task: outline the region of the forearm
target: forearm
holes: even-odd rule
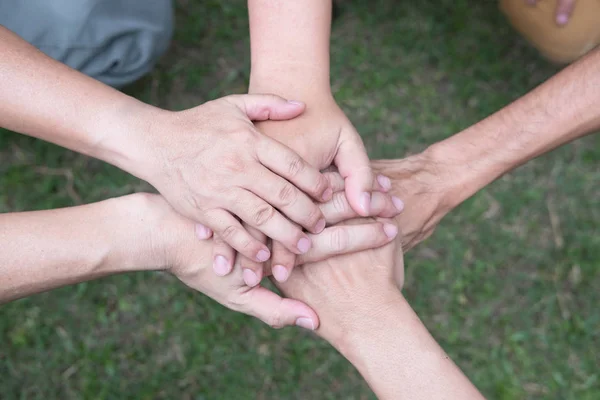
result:
[[[135,118],[140,115],[140,111],[152,108],[50,58],[5,28],[0,25],[0,109],[0,126],[21,133],[39,138],[87,155],[101,159],[125,169],[130,169],[127,159],[135,150],[134,146],[126,145],[127,133],[131,127],[139,123]]]
[[[566,143],[600,129],[600,50],[596,50],[586,57],[567,68],[537,88],[496,113],[467,129],[431,147],[428,151],[433,159],[440,162],[441,166],[460,172],[456,174],[456,179],[461,182],[462,195],[461,201],[468,197],[503,174],[534,158]]]
[[[332,343],[359,371],[379,398],[384,399],[477,399],[483,398],[469,380],[443,351],[399,292],[378,312],[353,317],[356,321],[343,337]]]
[[[0,303],[12,300],[58,287],[123,272],[161,268],[161,258],[152,248],[151,218],[143,213],[145,206],[145,195],[134,195],[83,206],[61,209],[31,212],[0,214],[0,293]]]
[[[329,44],[331,24],[331,0],[303,0],[295,1],[273,0],[248,0],[250,24],[251,48],[251,73],[249,93],[273,93],[284,97],[305,101],[317,95],[330,95],[329,66]]]

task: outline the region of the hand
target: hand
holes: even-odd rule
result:
[[[318,326],[319,320],[313,310],[300,301],[283,298],[261,286],[248,287],[244,282],[241,269],[237,268],[226,277],[219,277],[213,273],[211,266],[212,241],[199,241],[195,233],[196,223],[178,214],[160,195],[136,194],[135,196],[143,201],[135,202],[135,214],[144,215],[145,223],[153,225],[152,236],[148,240],[152,245],[153,265],[161,265],[188,286],[205,294],[227,307],[256,317],[275,328],[294,324],[312,329]],[[381,246],[390,242],[382,223],[369,221],[357,226],[349,226],[328,228],[318,235],[311,235],[313,246],[310,251],[299,257],[299,262],[314,262],[345,250],[359,251],[365,248]],[[336,247],[339,243],[347,245],[343,248]],[[348,241],[338,240],[347,237]]]
[[[253,286],[259,283],[263,276],[268,276],[270,270],[275,279],[280,282],[286,281],[294,266],[304,263],[301,256],[296,256],[288,251],[278,242],[272,242],[272,256],[268,263],[258,263],[243,256],[237,256],[236,260],[243,272],[244,279],[247,285]],[[381,246],[379,241],[374,242],[370,239],[378,236],[375,231],[375,236],[367,229],[357,229],[360,227],[351,227],[336,226],[327,229],[317,236],[319,240],[325,240],[331,244],[331,248],[336,250],[327,255],[330,256],[349,253]],[[344,190],[344,180],[339,173],[331,171],[323,173],[334,193],[332,199],[328,202],[319,204],[328,227],[347,220],[359,217],[355,211],[351,208]],[[391,187],[390,179],[381,179],[385,186],[381,185],[377,179],[373,189],[370,212],[374,215],[385,218],[392,218],[398,215],[403,209],[403,203],[399,198],[383,193]],[[396,225],[386,224],[383,229],[390,240],[394,239],[398,231]],[[267,238],[255,229],[248,227],[249,232],[261,242],[266,243]],[[330,239],[324,239],[326,234],[332,235]],[[225,274],[230,272],[225,270]]]
[[[133,141],[144,145],[137,150],[141,155],[139,168],[147,167],[140,174],[161,192],[177,211],[214,231],[219,238],[247,257],[262,262],[271,257],[268,248],[248,234],[236,217],[270,237],[283,243],[288,250],[296,254],[306,253],[310,247],[310,241],[300,227],[315,233],[322,231],[325,224],[319,209],[305,193],[318,201],[329,200],[331,194],[326,180],[318,171],[290,149],[256,130],[251,120],[280,120],[294,118],[303,112],[305,105],[270,95],[246,95],[225,97],[182,112],[159,114]]]
[[[404,204],[405,210],[395,219],[401,232],[402,248],[407,251],[431,235],[443,217],[461,202],[456,194],[461,192],[458,175],[451,172],[457,170],[454,165],[436,160],[429,151],[396,160],[373,160],[371,164],[374,172],[390,178],[391,188],[390,193],[402,197]]]
[[[572,14],[576,4],[576,0],[557,0],[556,13],[556,23],[559,25],[566,25],[568,22]],[[541,0],[524,0],[528,5],[534,6]]]
[[[322,170],[334,164],[345,181],[345,192],[352,209],[361,216],[370,216],[371,191],[374,184],[374,179],[367,154],[361,138],[357,131],[336,103],[332,95],[328,93],[311,99],[304,114],[294,120],[274,122],[270,121],[260,122],[255,125],[262,133],[284,144],[295,151],[313,167]]]
[[[333,344],[339,343],[339,337],[356,330],[362,316],[371,316],[398,299],[398,295],[404,281],[404,271],[402,251],[395,241],[380,248],[347,255],[338,256],[319,262],[296,267],[286,283],[276,283],[285,296],[300,300],[316,311],[320,319],[320,326],[317,332]],[[359,219],[351,223],[362,223]]]

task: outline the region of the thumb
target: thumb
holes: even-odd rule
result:
[[[250,95],[233,95],[225,97],[229,102],[235,105],[253,121],[278,120],[286,120],[294,118],[303,113],[305,109],[305,104],[297,101],[290,101],[278,96],[270,94],[254,94]]]
[[[345,182],[345,192],[348,201],[353,210],[361,216],[369,216],[371,205],[371,194],[374,178],[369,159],[367,155],[366,150],[358,133],[354,133],[356,137],[351,137],[342,141],[338,149],[334,162]]]
[[[281,297],[275,293],[261,286],[257,286],[245,294],[251,298],[245,303],[244,312],[257,318],[274,328],[280,328],[295,325],[311,330],[315,330],[319,324],[319,320],[317,315],[311,308],[301,301]]]

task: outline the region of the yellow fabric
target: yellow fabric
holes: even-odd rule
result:
[[[577,0],[574,11],[567,25],[561,26],[556,24],[555,19],[557,0],[540,0],[536,6],[530,6],[523,0],[500,0],[500,8],[506,15],[513,26],[547,58],[558,63],[568,63],[582,56],[600,44],[600,0]]]

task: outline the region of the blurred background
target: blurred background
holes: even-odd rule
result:
[[[497,181],[446,217],[433,237],[407,254],[406,297],[442,346],[489,399],[598,399],[600,382],[600,137],[588,137],[536,160]],[[0,307],[0,398],[7,399],[153,398],[160,399],[370,399],[375,397],[351,365],[324,341],[301,329],[272,330],[258,321],[229,311],[199,293],[192,292],[166,273],[142,273],[111,277],[20,300]],[[473,124],[533,88],[559,70],[539,57],[509,26],[494,1],[440,0],[435,1],[345,0],[334,21],[332,37],[332,84],[337,100],[363,136],[373,158],[402,158]],[[181,110],[230,93],[244,93],[249,75],[249,43],[246,1],[178,0],[176,34],[169,53],[151,75],[127,89],[130,94],[161,107]],[[152,190],[148,185],[112,167],[46,143],[2,131],[0,135],[0,212],[44,209],[82,204],[138,191]]]

